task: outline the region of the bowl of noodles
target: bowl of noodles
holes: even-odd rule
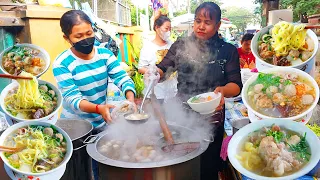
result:
[[[255,74],[247,80],[242,89],[242,99],[244,104],[248,109],[249,112],[251,112],[260,119],[269,119],[278,118],[282,120],[287,120],[303,122],[303,120],[316,106],[319,99],[319,88],[315,80],[310,75],[305,72],[295,68],[285,67],[276,67],[278,68],[267,69]]]
[[[42,48],[38,46],[31,44],[17,44],[4,50],[0,55],[0,59],[1,63],[0,68],[4,73],[9,74],[17,74],[21,71],[25,71],[37,77],[39,77],[47,71],[50,65],[50,57],[48,53]]]
[[[318,40],[316,34],[311,30],[306,30],[305,25],[301,24],[294,25],[290,23],[282,21],[274,25],[268,26],[262,29],[253,37],[251,45],[252,52],[256,59],[256,66],[259,71],[264,69],[276,67],[281,66],[287,66],[297,68],[309,72],[313,66],[314,60],[318,47]]]
[[[43,122],[30,121],[16,124],[6,129],[0,138],[0,145],[10,147],[16,147],[18,150],[11,152],[0,152],[0,156],[6,166],[18,174],[18,176],[24,175],[29,176],[34,176],[40,179],[45,176],[56,172],[66,167],[67,162],[70,160],[73,150],[72,141],[65,131],[58,127],[49,123]]]
[[[13,122],[8,124],[13,124],[17,122],[30,121],[46,121],[50,123],[55,124],[58,117],[58,111],[62,104],[62,96],[59,90],[52,84],[48,82],[43,80],[39,80],[35,77],[30,74],[23,71],[19,76],[32,77],[34,78],[31,80],[25,80],[23,79],[15,81],[5,87],[1,93],[0,98],[0,105],[7,117],[7,121],[11,121]]]
[[[305,175],[309,172],[316,166],[320,159],[320,142],[317,136],[308,128],[300,123],[292,121],[282,121],[278,119],[272,119],[251,123],[242,128],[234,134],[228,146],[228,157],[233,167],[246,176],[253,179],[266,180],[275,179],[280,180],[295,179]]]

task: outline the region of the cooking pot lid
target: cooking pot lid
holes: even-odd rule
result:
[[[70,137],[72,141],[76,140],[86,135],[92,131],[93,129],[93,127],[91,123],[85,120],[69,119],[59,119],[55,125],[63,129]]]

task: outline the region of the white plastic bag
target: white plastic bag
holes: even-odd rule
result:
[[[124,101],[122,102],[113,109],[111,113],[111,117],[114,121],[115,120],[122,117],[127,114],[134,113],[135,111],[135,104],[129,101]]]
[[[165,104],[169,100],[175,97],[178,91],[177,88],[178,81],[177,78],[178,75],[177,72],[176,72],[172,74],[168,79],[163,82],[165,89],[165,95],[164,100]]]
[[[144,77],[144,83],[146,88],[148,88],[150,83],[153,82],[153,86],[155,86],[158,82],[160,79],[160,75],[156,66],[155,65],[151,65],[147,67],[147,71],[145,73],[143,79]]]

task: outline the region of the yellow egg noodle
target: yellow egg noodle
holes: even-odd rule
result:
[[[31,167],[31,171],[34,172],[39,172],[37,173],[44,172],[50,170],[50,167],[47,167],[36,163],[39,159],[43,160],[52,158],[49,151],[51,150],[55,150],[60,153],[62,153],[61,150],[54,141],[55,141],[53,138],[45,134],[40,130],[42,129],[27,127],[24,134],[18,135],[12,137],[14,143],[16,147],[23,149],[19,152],[15,153],[18,155],[19,159],[18,161],[9,156],[8,159],[11,165],[18,169],[24,164],[25,164]]]
[[[20,75],[20,76],[29,77],[33,77],[33,80],[28,80],[20,79],[16,81],[19,83],[18,91],[14,94],[9,94],[5,99],[5,105],[8,109],[10,111],[14,114],[17,114],[18,112],[29,111],[36,107],[44,107],[44,102],[45,102],[39,90],[38,85],[38,80],[32,74],[22,71]]]
[[[304,46],[306,42],[305,41],[307,30],[305,30],[305,25],[301,24],[297,25],[294,25],[290,23],[282,21],[282,22],[277,23],[272,29],[272,39],[273,39],[272,43],[272,47],[275,51],[277,56],[281,56],[286,55],[288,54],[290,50],[297,50],[302,49],[300,50],[305,50]]]

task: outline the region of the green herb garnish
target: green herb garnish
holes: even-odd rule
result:
[[[12,155],[12,153],[4,152],[5,157],[8,158]]]
[[[303,160],[305,160],[309,161],[311,155],[308,151],[308,147],[309,147],[306,141],[306,132],[303,137],[301,139],[299,143],[295,145],[289,144],[288,144],[290,148],[290,150],[295,152],[298,153],[299,156],[297,156]]]
[[[64,157],[66,153],[60,152],[59,153],[60,157],[63,158]]]
[[[269,42],[272,37],[272,36],[268,34],[264,34],[262,37],[262,41],[266,43],[270,43]]]
[[[276,86],[277,88],[280,84],[280,81],[281,77],[277,76],[276,76],[272,74],[259,73],[258,77],[255,83],[254,83],[250,86],[253,86],[257,84],[262,84],[264,86],[262,90],[264,92],[265,92],[267,88],[271,86]]]
[[[192,103],[200,99],[201,98],[196,96],[192,98],[191,101]]]
[[[284,134],[282,132],[278,131],[276,131],[268,130],[266,134],[268,136],[272,136],[274,139],[276,143],[280,143],[284,136]]]
[[[55,135],[56,134],[60,132],[52,125],[49,127],[52,128]]]
[[[43,132],[43,131],[45,127],[43,126],[33,125],[28,126],[35,131],[37,131],[38,130]]]
[[[285,80],[284,83],[285,87],[287,85],[289,85],[293,83],[289,80]]]

